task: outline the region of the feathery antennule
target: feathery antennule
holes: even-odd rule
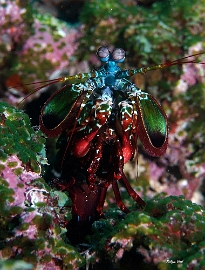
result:
[[[60,78],[55,79],[51,80],[48,80],[36,82],[24,84],[26,86],[41,84],[44,84],[40,86],[35,89],[29,94],[20,101],[17,106],[19,106],[21,104],[29,97],[40,90],[46,87],[59,82],[63,82],[64,80],[64,78],[62,77]]]

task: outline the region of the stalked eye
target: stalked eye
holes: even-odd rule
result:
[[[116,48],[112,53],[112,59],[116,62],[123,62],[125,58],[125,52],[124,50],[120,48]]]
[[[96,53],[98,57],[101,62],[106,62],[110,59],[109,58],[110,53],[107,47],[100,47],[97,52],[98,53]]]

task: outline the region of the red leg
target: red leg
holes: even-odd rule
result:
[[[117,154],[116,156],[117,160],[116,161],[116,165],[117,171],[115,171],[115,173],[118,181],[118,179],[120,179],[123,173],[124,161],[124,159],[121,145],[119,139],[117,139],[116,142],[116,150]]]
[[[95,150],[95,155],[88,169],[87,170],[89,174],[88,179],[88,181],[91,187],[92,187],[92,185],[96,180],[95,172],[96,172],[99,166],[100,161],[102,157],[102,144],[103,142],[100,136],[96,135],[98,136],[98,141],[96,146],[92,148],[96,149]]]
[[[97,204],[96,210],[99,214],[100,215],[98,216],[103,218],[104,217],[103,208],[106,196],[107,190],[107,189],[109,186],[109,184],[107,184],[103,186],[101,192],[98,205]]]
[[[142,207],[142,208],[145,207],[146,204],[140,197],[133,189],[129,183],[124,173],[122,174],[122,178],[120,179],[121,181],[125,187],[130,196],[138,203],[138,205]]]
[[[116,200],[116,203],[121,210],[126,213],[129,213],[130,212],[123,202],[119,191],[118,185],[116,180],[113,180],[112,182],[112,186]]]

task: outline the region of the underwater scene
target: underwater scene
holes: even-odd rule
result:
[[[113,270],[130,270],[145,269],[162,270],[177,269],[186,270],[205,269],[205,74],[205,0],[86,0],[0,0],[0,270],[7,270]]]

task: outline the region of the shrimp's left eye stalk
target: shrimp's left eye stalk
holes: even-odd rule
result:
[[[101,62],[107,62],[109,60],[110,54],[110,53],[107,47],[100,47],[97,52],[98,53],[96,53],[98,57]]]

